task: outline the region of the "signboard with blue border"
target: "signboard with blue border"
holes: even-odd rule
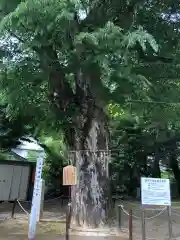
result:
[[[148,178],[142,177],[141,180],[141,204],[144,205],[150,205],[167,206],[171,206],[171,205],[170,184],[169,179],[153,178]]]

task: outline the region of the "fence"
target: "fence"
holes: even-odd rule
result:
[[[140,239],[145,240],[159,240],[170,239],[174,240],[176,239],[180,239],[180,209],[174,207],[168,208],[169,207],[161,208],[149,208],[143,209],[137,206],[137,204],[134,205],[130,204],[129,205],[125,204],[120,204],[122,205],[118,205],[118,210],[117,221],[118,227],[121,231],[125,231],[129,235],[129,239],[132,240]]]
[[[64,201],[65,200],[61,197],[57,197],[57,198],[46,200],[44,201],[43,206],[44,206],[43,211],[43,217],[47,212],[51,214],[50,219],[46,214],[46,218],[40,219],[41,222],[44,221],[60,222],[66,224],[64,225],[65,227],[64,231],[65,233],[65,239],[68,240],[69,240],[69,234],[71,218],[71,204]],[[17,203],[20,208],[28,217],[29,218],[30,213],[30,209],[28,211],[22,206],[23,204],[18,200],[14,202],[13,207],[12,216],[12,218],[15,212],[15,207]],[[32,208],[31,207],[31,202],[25,201],[22,203],[27,204],[28,204],[29,208]],[[54,206],[53,208],[53,204],[54,202]],[[52,214],[53,212],[53,216],[52,218]],[[54,215],[55,213],[55,217]],[[47,211],[44,211],[45,210]]]
[[[66,217],[66,213],[67,209],[68,200],[61,197],[57,197],[57,198],[50,199],[48,200],[44,200],[43,209],[42,221],[61,221],[65,221]],[[13,216],[19,214],[20,212],[24,212],[27,216],[29,216],[31,208],[31,201],[22,201],[18,200],[15,203],[14,209],[12,210],[12,214]]]
[[[46,200],[44,202],[44,210],[43,217],[37,225],[37,237],[47,236],[52,232],[54,237],[59,236],[66,236],[66,239],[68,239],[69,230],[70,224],[69,225],[70,219],[70,205],[67,206],[68,200],[64,200],[60,197],[52,199]],[[3,221],[1,225],[1,230],[5,238],[8,234],[13,235],[17,233],[23,237],[27,236],[28,226],[28,221],[30,216],[31,206],[31,201],[22,201],[18,200],[13,202],[15,203],[3,202],[0,206],[0,221]],[[9,220],[5,222],[4,220]]]
[[[112,213],[114,221],[109,221],[114,224],[112,225],[117,227],[122,232],[131,240],[143,239],[150,240],[163,240],[167,239],[176,240],[180,239],[180,208],[173,206],[169,209],[167,207],[157,208],[147,208],[143,212],[139,204],[128,203],[124,201],[125,202],[118,203],[118,212],[117,210],[117,205],[115,209],[116,217]],[[49,221],[61,221],[68,224],[70,216],[66,214],[68,200],[63,202],[61,197],[45,201],[44,202],[44,210],[43,219]],[[29,217],[30,210],[31,206],[31,202],[23,201],[18,201],[16,206],[8,204],[11,208],[9,210],[13,212],[14,217],[18,217],[24,213]],[[69,225],[66,225],[66,233],[68,233]],[[142,225],[145,232],[142,231]],[[170,230],[172,225],[172,231]],[[144,216],[144,221],[142,220]],[[178,204],[180,205],[180,201]],[[13,210],[14,208],[14,214]],[[68,240],[68,234],[67,237]]]

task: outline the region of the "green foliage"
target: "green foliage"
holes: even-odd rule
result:
[[[31,132],[33,132],[33,126],[28,126],[29,122],[28,118],[23,118],[23,117],[19,115],[16,119],[10,120],[7,116],[6,110],[6,105],[1,105],[0,108],[0,148],[1,150],[5,150],[13,148],[20,144],[20,142],[19,140],[21,136],[28,134]]]
[[[66,159],[64,155],[65,149],[61,146],[65,139],[59,137],[62,132],[80,129],[83,136],[83,131],[79,124],[81,118],[87,116],[86,108],[92,109],[92,102],[106,110],[108,116],[112,119],[110,123],[112,138],[111,146],[113,160],[112,169],[114,182],[119,184],[121,189],[130,189],[134,182],[134,188],[139,185],[137,176],[144,175],[149,176],[153,175],[153,166],[158,151],[162,152],[160,159],[164,166],[168,166],[167,160],[172,153],[169,149],[173,139],[177,144],[179,133],[180,100],[179,67],[180,39],[178,11],[180,6],[172,1],[145,1],[141,0],[125,1],[112,0],[108,1],[95,0],[91,1],[55,0],[34,0],[18,1],[13,0],[10,5],[5,1],[1,1],[2,15],[0,25],[1,34],[0,55],[0,71],[1,101],[7,104],[5,116],[13,122],[20,116],[26,117],[30,122],[36,137],[45,135],[47,148],[46,170],[54,179],[60,177],[59,166],[63,165]],[[54,134],[55,130],[58,137],[46,138],[46,132]],[[26,121],[22,120],[22,126],[26,126]],[[23,135],[25,131],[21,131],[18,136]],[[58,151],[63,148],[63,155]]]
[[[0,160],[7,160],[7,158],[5,154],[1,153],[0,154]]]
[[[84,75],[88,75],[92,68],[96,76],[101,79],[95,81],[91,80],[92,86],[98,100],[103,96],[107,102],[114,96],[118,100],[134,91],[139,95],[142,91],[144,87],[144,82],[148,82],[140,74],[132,76],[131,65],[136,60],[133,48],[137,44],[145,51],[148,43],[157,53],[158,48],[154,38],[140,27],[135,30],[124,32],[124,30],[110,20],[101,27],[97,27],[93,32],[86,29],[85,21],[81,20],[81,17],[76,16],[82,7],[81,3],[74,1],[58,1],[56,0],[46,1],[33,0],[21,2],[16,9],[4,17],[1,23],[1,31],[6,34],[8,33],[16,37],[20,45],[20,53],[14,53],[12,58],[5,62],[1,77],[1,81],[5,82],[4,91],[9,93],[8,97],[13,103],[14,107],[17,111],[21,111],[26,105],[34,117],[33,113],[41,111],[43,103],[48,104],[45,94],[47,91],[47,74],[50,74],[51,69],[49,69],[52,61],[59,61],[65,71],[66,77],[71,73],[75,82],[76,67],[80,68]],[[46,51],[50,46],[58,53],[58,60],[51,59],[51,53]],[[119,97],[119,88],[121,88],[122,96]],[[72,81],[71,89],[75,85]],[[127,89],[127,84],[132,87]],[[126,84],[122,85],[125,80]],[[6,85],[8,80],[8,86]]]
[[[28,161],[36,162],[37,159],[39,155],[39,152],[32,150],[34,151],[29,150],[27,156]]]
[[[41,139],[42,140],[44,141],[46,147],[44,149],[46,153],[45,164],[43,170],[43,177],[48,185],[51,186],[56,189],[59,189],[62,184],[62,174],[63,166],[67,165],[68,164],[66,152],[66,148],[61,138],[60,138],[53,134],[53,137],[54,138],[45,136],[47,137],[42,136]]]

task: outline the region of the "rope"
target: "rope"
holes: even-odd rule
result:
[[[138,206],[142,203],[138,202],[134,203],[135,202],[127,201],[122,201],[124,200],[120,201],[123,203],[124,202],[133,206],[135,206],[137,207],[132,209],[140,210],[142,209]],[[157,210],[161,211],[162,208],[158,208],[152,209],[154,208],[150,208],[145,210]]]
[[[46,202],[50,202],[55,200],[60,199],[63,197],[61,196],[51,199],[47,200],[44,200],[45,204]]]
[[[23,207],[19,201],[18,199],[17,201],[21,209],[29,216],[30,215]]]
[[[61,196],[58,197],[46,200],[44,200],[44,203],[50,202],[55,200],[60,199],[63,197]],[[33,201],[29,201],[19,200],[19,202],[26,203],[31,203]]]
[[[147,220],[150,220],[155,218],[162,214],[166,209],[166,207],[164,208],[157,214],[148,218],[144,218]],[[129,213],[125,210],[123,205],[120,205],[120,206],[125,214],[129,216]],[[141,218],[135,215],[133,215],[131,216],[137,219],[139,219]]]
[[[137,207],[132,209],[139,210],[141,210],[141,208],[137,206],[141,205],[140,204],[140,202],[134,203],[129,201],[125,201],[125,203],[135,206]],[[148,208],[145,210],[149,211],[153,211],[151,210],[157,211],[161,211],[162,207],[161,209],[159,208],[153,208],[155,209],[151,208]],[[177,211],[173,209],[180,209],[180,206],[178,207],[172,207],[171,205],[171,209],[175,211]],[[178,204],[179,203],[180,204],[180,202],[173,202],[174,204]],[[122,202],[123,204],[123,201]]]
[[[33,201],[27,201],[18,199],[20,200],[17,201],[24,203],[31,203]]]
[[[129,216],[129,213],[125,210],[123,205],[120,205],[120,206],[125,214]],[[135,218],[137,219],[140,219],[140,217],[133,215],[131,216]]]
[[[155,218],[161,215],[166,209],[166,207],[162,209],[162,211],[155,215],[151,217],[147,218],[144,219],[150,220]]]
[[[128,201],[126,202],[137,207],[139,204],[139,202],[135,203]]]
[[[17,201],[20,207],[26,214],[27,215],[29,216],[30,215],[21,204],[18,199]],[[63,215],[58,218],[60,219],[65,218],[65,215]]]
[[[66,215],[65,214],[59,217],[56,218],[60,219],[65,219]]]

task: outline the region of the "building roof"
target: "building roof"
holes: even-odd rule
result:
[[[29,140],[26,141],[24,140],[20,140],[21,144],[19,146],[18,145],[16,149],[30,150],[33,151],[43,152],[45,150],[41,147],[40,147],[36,140],[32,138],[28,137],[27,139]]]
[[[0,161],[3,160],[18,161],[27,161],[27,159],[12,151],[4,151],[6,152],[2,152],[0,155]]]

